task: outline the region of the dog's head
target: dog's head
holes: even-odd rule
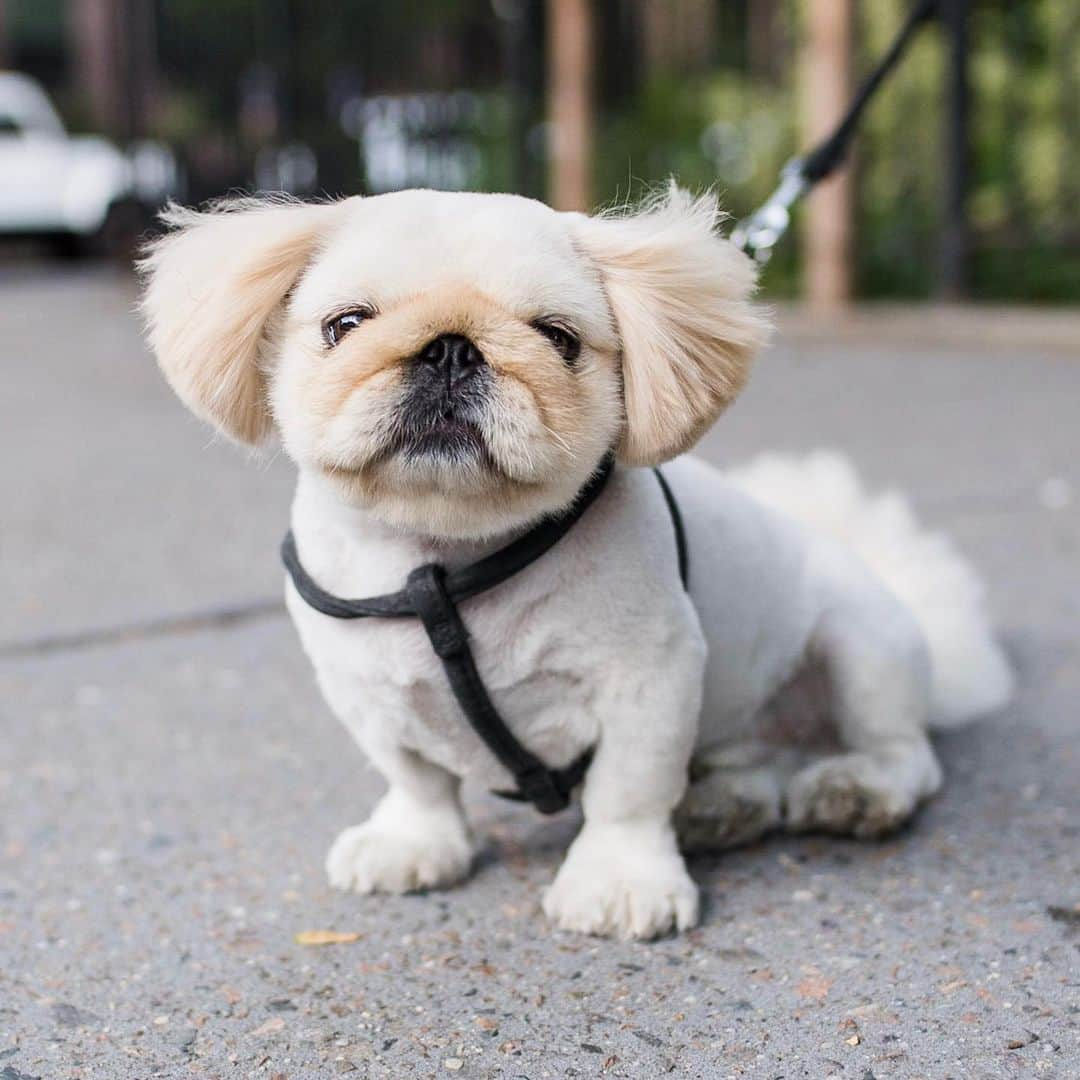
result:
[[[568,505],[609,449],[630,464],[656,464],[690,447],[738,392],[765,329],[748,298],[755,280],[751,262],[715,234],[716,201],[673,191],[633,215],[592,217],[558,212],[523,197],[411,191],[326,204],[239,201],[208,212],[168,210],[169,233],[152,247],[143,264],[148,279],[144,302],[152,346],[171,385],[191,409],[240,442],[258,443],[276,427],[286,450],[301,468],[324,476],[351,503],[368,507],[387,522],[430,535],[463,538],[497,534]]]

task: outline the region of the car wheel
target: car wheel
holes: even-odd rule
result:
[[[51,254],[56,258],[68,261],[73,261],[81,258],[86,254],[85,243],[85,238],[75,233],[57,233],[47,238],[48,247]]]
[[[97,231],[84,241],[87,253],[129,263],[134,258],[141,239],[151,222],[151,217],[146,207],[134,199],[124,199],[111,204],[105,219]]]

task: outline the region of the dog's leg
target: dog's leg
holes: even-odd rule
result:
[[[821,759],[796,773],[787,788],[787,826],[795,831],[818,830],[872,838],[890,832],[908,820],[921,801],[938,791],[943,776],[926,733],[926,719],[929,700],[929,666],[925,643],[913,621],[890,597],[886,604],[874,596],[867,602],[849,597],[823,617],[811,640],[811,650],[825,662],[831,685],[832,713],[841,743],[850,752]]]
[[[582,800],[585,823],[543,901],[545,914],[561,929],[626,938],[648,939],[673,929],[691,928],[698,920],[698,889],[687,873],[670,818],[685,789],[689,760],[698,728],[705,646],[689,642],[672,661],[657,663],[655,676],[648,684],[630,679],[606,701],[600,742],[586,779]]]
[[[466,877],[472,864],[473,846],[460,801],[460,780],[447,771],[398,746],[373,745],[365,741],[365,749],[390,786],[366,823],[341,831],[327,856],[326,869],[332,886],[364,893],[379,892],[397,893],[450,886]]]

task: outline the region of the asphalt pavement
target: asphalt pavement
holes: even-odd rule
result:
[[[1034,313],[864,311],[847,324],[785,318],[747,393],[703,444],[711,461],[735,463],[763,449],[843,448],[873,484],[907,489],[926,521],[950,531],[984,574],[1021,686],[1014,706],[938,742],[949,775],[943,793],[904,834],[879,845],[821,838],[783,838],[691,864],[706,900],[700,929],[651,944],[614,943],[554,933],[539,914],[539,899],[576,827],[573,815],[551,821],[474,791],[469,806],[484,848],[472,881],[444,894],[368,899],[331,892],[321,862],[338,829],[362,820],[382,786],[323,704],[281,605],[277,548],[290,501],[291,467],[280,455],[252,456],[216,440],[172,399],[140,341],[131,279],[113,271],[0,268],[0,1004],[0,1080],[179,1077],[540,1077],[983,1078],[1080,1077],[1080,361],[1066,315],[1044,322]],[[319,946],[296,943],[303,931],[336,931],[344,940]]]

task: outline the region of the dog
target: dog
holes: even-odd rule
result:
[[[189,408],[235,441],[258,445],[274,432],[299,471],[291,528],[307,574],[337,597],[393,593],[418,566],[466,567],[569,508],[611,454],[616,463],[604,490],[551,550],[497,587],[461,603],[478,672],[517,740],[552,769],[593,753],[580,793],[584,821],[542,903],[547,917],[560,929],[643,940],[696,924],[699,893],[684,864],[684,850],[743,844],[776,828],[877,837],[901,826],[943,781],[927,732],[998,709],[1010,696],[1011,672],[991,632],[978,579],[945,539],[922,531],[901,496],[867,496],[845,460],[822,452],[805,459],[766,458],[726,475],[685,454],[740,391],[769,327],[756,302],[754,264],[717,233],[717,201],[673,188],[634,210],[596,216],[559,212],[521,196],[413,191],[315,204],[245,199],[198,211],[173,207],[142,265],[148,337],[166,379]],[[509,786],[508,772],[464,719],[422,625],[415,619],[337,621],[314,609],[287,583],[287,606],[326,700],[389,785],[369,819],[340,833],[325,863],[331,884],[363,893],[447,888],[468,876],[475,848],[460,798],[464,778],[494,790]],[[681,584],[673,523],[654,465],[675,496],[689,559],[688,589]]]

